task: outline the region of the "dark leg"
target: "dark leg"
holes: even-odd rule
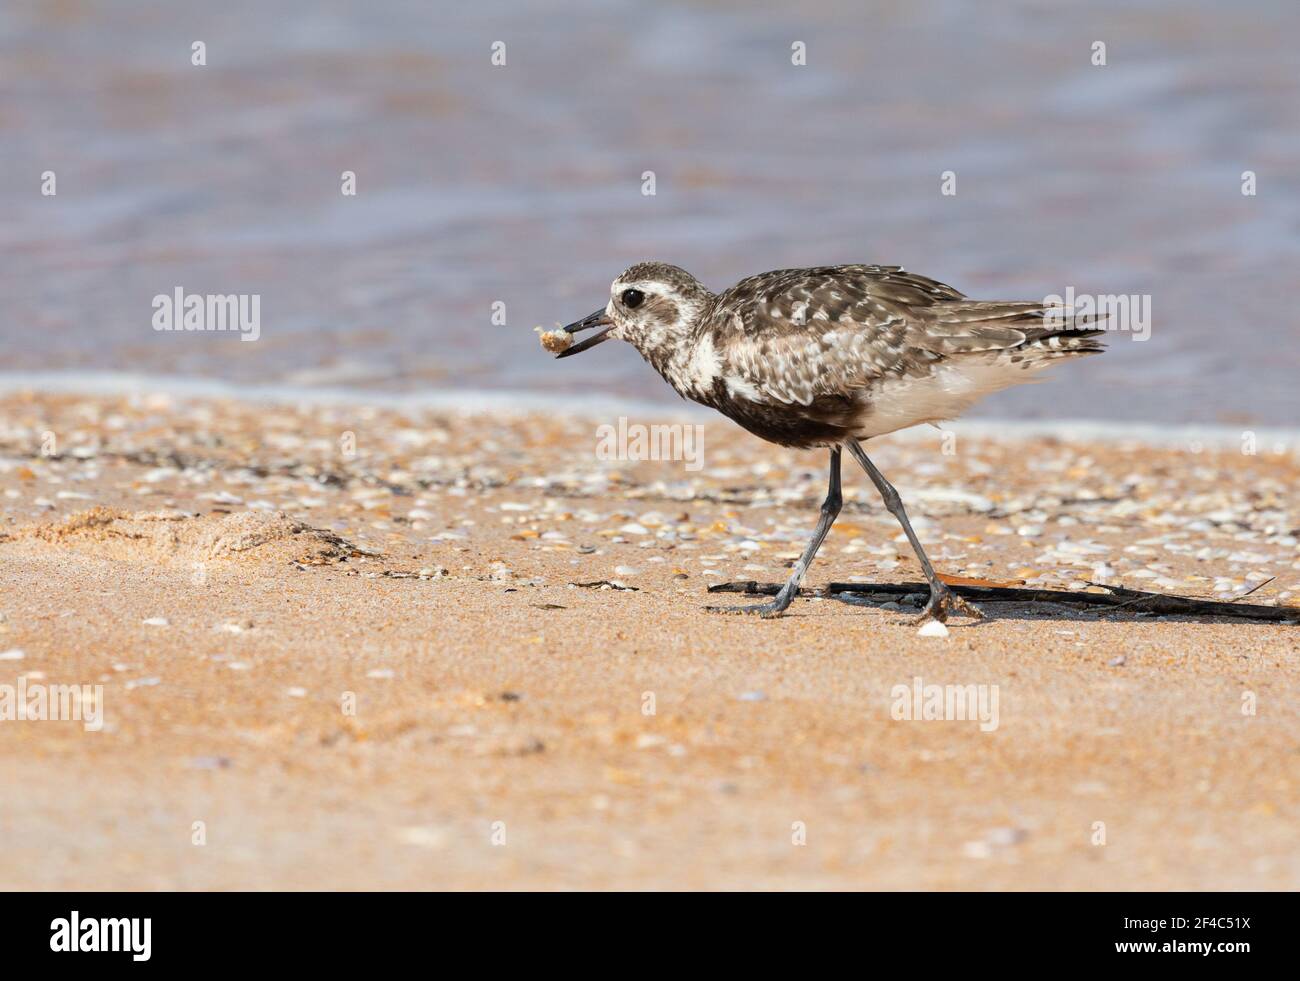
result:
[[[931,591],[922,619],[933,618],[943,623],[951,613],[958,613],[982,619],[982,613],[952,592],[937,576],[922,546],[912,528],[901,500],[896,490],[868,458],[857,440],[851,439],[847,443],[849,451],[864,469],[881,495],[887,509],[899,522],[921,565]]]
[[[842,506],[841,483],[841,449],[835,446],[830,453],[830,473],[827,497],[822,505],[819,520],[810,542],[794,567],[793,573],[772,601],[758,605],[731,607],[705,607],[712,612],[754,613],[766,618],[776,617],[786,610],[798,592],[800,582],[828,533]]]

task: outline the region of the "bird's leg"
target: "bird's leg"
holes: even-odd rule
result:
[[[930,597],[921,620],[934,619],[943,623],[951,613],[963,614],[982,620],[983,614],[954,593],[938,578],[921,544],[913,530],[901,500],[896,490],[867,456],[856,439],[850,439],[847,443],[850,452],[866,472],[881,495],[887,509],[899,522],[919,561],[930,587]]]
[[[800,583],[808,567],[813,560],[842,507],[841,482],[841,448],[833,447],[830,453],[830,476],[827,496],[821,507],[820,517],[812,537],[795,566],[792,574],[772,601],[758,605],[731,607],[705,607],[712,612],[751,613],[767,618],[778,616],[786,610],[798,592]]]

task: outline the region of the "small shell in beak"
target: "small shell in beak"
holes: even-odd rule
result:
[[[545,331],[539,326],[534,329],[539,335],[541,346],[547,351],[554,354],[560,354],[573,345],[574,341],[573,335],[564,329],[558,329]]]
[[[580,331],[598,328],[597,332],[578,343],[568,346],[557,354],[557,357],[566,357],[582,352],[602,342],[615,325],[610,321],[603,308],[594,312],[583,319],[566,326],[563,331],[571,335]]]

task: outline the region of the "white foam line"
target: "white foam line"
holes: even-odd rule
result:
[[[415,392],[389,392],[325,386],[301,386],[284,383],[246,385],[199,377],[102,372],[68,372],[34,373],[0,372],[0,395],[29,391],[49,394],[146,397],[160,395],[181,399],[218,399],[290,405],[353,405],[406,410],[429,409],[488,414],[528,414],[540,412],[562,412],[578,415],[617,412],[662,418],[682,413],[682,408],[594,393],[553,393],[524,390],[510,391],[444,389]]]
[[[292,405],[360,405],[407,410],[426,409],[475,414],[520,415],[540,412],[582,416],[635,416],[640,420],[689,419],[696,422],[719,418],[714,411],[688,403],[676,405],[598,394],[525,391],[441,390],[396,393],[355,389],[277,384],[238,385],[219,380],[194,377],[103,372],[0,372],[0,395],[26,391],[51,394],[149,397],[157,394],[180,399],[219,399]],[[943,430],[978,438],[1015,438],[1049,436],[1072,441],[1118,443],[1189,448],[1240,448],[1247,432],[1253,433],[1259,454],[1300,451],[1300,428],[1182,424],[1138,423],[1128,420],[1041,419],[1037,420],[969,419],[943,424]],[[940,436],[932,427],[920,426],[887,437],[902,440],[934,440]]]
[[[1143,445],[1160,447],[1238,449],[1244,446],[1247,432],[1252,434],[1259,455],[1271,454],[1279,446],[1283,453],[1300,452],[1300,430],[1277,427],[1228,426],[1204,424],[1135,424],[1127,420],[1118,421],[1069,419],[1018,420],[972,419],[943,424],[943,429],[979,438],[1054,437],[1067,441]],[[907,431],[908,437],[925,431],[923,427]]]

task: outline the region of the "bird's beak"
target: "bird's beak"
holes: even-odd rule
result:
[[[579,321],[569,324],[561,329],[571,334],[598,327],[602,328],[596,333],[558,354],[556,358],[564,358],[584,351],[602,342],[615,326],[607,316],[604,307]]]

